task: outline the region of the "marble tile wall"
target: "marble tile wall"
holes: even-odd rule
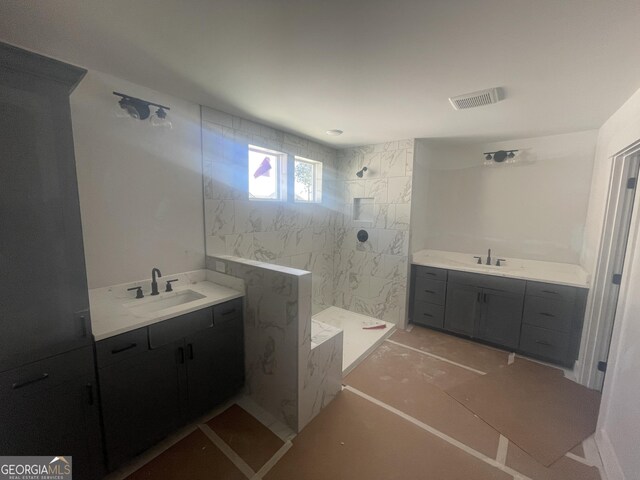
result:
[[[315,142],[202,106],[203,156],[206,250],[208,255],[230,255],[312,271],[313,312],[316,313],[334,304],[333,278],[336,211],[335,174],[336,151]],[[249,144],[276,150],[292,156],[297,155],[323,162],[323,204],[303,204],[290,201],[284,202],[252,201],[248,199],[247,184],[247,149]]]
[[[342,206],[341,211],[336,220],[334,259],[334,305],[343,308],[390,322],[402,325],[406,316],[410,217],[414,152],[414,140],[404,140],[395,142],[339,150],[336,164],[337,178],[337,191],[343,193],[338,200]],[[373,217],[368,221],[359,221],[354,218],[354,198],[373,198]],[[357,241],[356,234],[361,229],[365,229],[370,236],[365,243]],[[368,169],[360,179],[355,174],[365,165]]]
[[[298,432],[299,400],[299,355],[303,355],[307,359],[310,348],[310,334],[311,312],[300,311],[299,286],[299,279],[311,277],[309,273],[291,269],[289,273],[283,268],[278,269],[268,264],[248,261],[240,258],[227,256],[207,256],[206,262],[208,270],[217,271],[218,282],[223,269],[225,276],[241,279],[245,286],[245,320],[244,325],[245,347],[245,393],[263,408],[294,430]],[[301,345],[300,338],[308,338],[306,345]],[[310,298],[305,302],[310,304]]]
[[[207,278],[217,283],[245,291],[245,391],[256,403],[298,433],[313,417],[335,397],[340,390],[342,377],[342,331],[328,325],[318,324],[312,328],[312,275],[307,271],[236,257],[223,255],[219,256],[207,256]]]

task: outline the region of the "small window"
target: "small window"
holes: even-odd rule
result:
[[[296,202],[311,203],[320,203],[322,200],[322,163],[320,162],[300,157],[295,157],[294,176],[294,193]]]
[[[285,176],[286,164],[286,154],[250,145],[249,144],[248,159],[248,191],[250,200],[268,200],[279,201],[286,198],[286,180]]]

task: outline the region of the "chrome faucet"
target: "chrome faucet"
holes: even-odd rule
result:
[[[158,295],[159,293],[158,289],[158,285],[156,277],[156,272],[158,277],[163,277],[160,271],[157,267],[152,269],[152,279],[151,286],[152,290],[150,295]]]
[[[488,249],[488,254],[486,262],[486,265],[491,265],[491,249]]]

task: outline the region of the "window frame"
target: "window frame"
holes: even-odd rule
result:
[[[252,201],[277,202],[287,202],[287,170],[288,156],[286,153],[251,144],[248,144],[247,153],[247,200]],[[276,176],[276,198],[268,198],[252,196],[250,188],[250,177],[252,174],[249,168],[249,156],[252,152],[269,155],[276,157],[276,164],[274,169]]]
[[[293,197],[294,203],[309,204],[322,204],[323,171],[323,162],[299,156],[294,156],[293,161]],[[295,183],[295,173],[297,162],[309,164],[312,166],[312,190],[311,192],[312,200],[299,200],[296,198]]]

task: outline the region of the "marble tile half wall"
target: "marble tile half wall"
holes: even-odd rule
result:
[[[337,383],[333,377],[336,363],[342,365],[342,342],[327,343],[323,350],[312,354],[311,301],[311,274],[306,271],[226,255],[214,256],[208,255],[206,261],[207,268],[216,282],[237,287],[240,280],[244,283],[245,299],[245,393],[263,408],[297,432],[334,397],[334,384],[339,384],[341,371]],[[329,375],[332,380],[331,386],[327,386]]]

